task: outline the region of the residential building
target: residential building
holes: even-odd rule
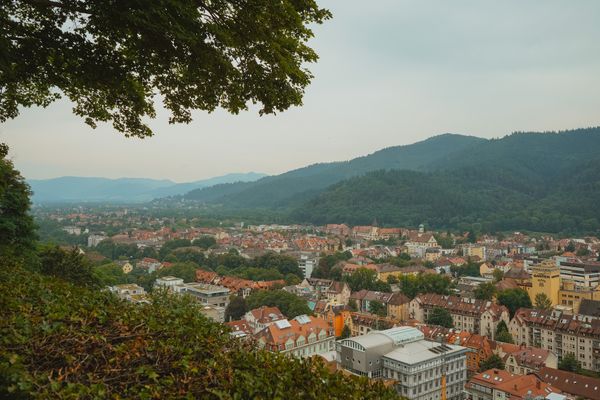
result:
[[[298,266],[302,271],[304,278],[310,278],[314,270],[318,265],[319,261],[319,257],[311,253],[301,253],[298,257]]]
[[[144,288],[136,284],[121,284],[117,285],[108,287],[109,291],[113,293],[123,300],[129,301],[135,303],[149,303],[146,292],[145,292]]]
[[[596,320],[600,319],[600,301],[596,300],[591,300],[585,299],[581,301],[578,313],[578,319],[582,321],[591,322],[592,320]]]
[[[543,367],[535,375],[544,382],[551,385],[574,398],[592,400],[600,400],[600,381],[596,378],[586,376],[567,371],[564,371],[553,368]]]
[[[397,325],[399,321],[385,317],[384,317],[373,314],[360,312],[350,312],[349,314],[345,314],[345,319],[344,324],[350,328],[351,336],[356,336],[363,335],[375,330],[389,329]]]
[[[499,342],[494,342],[494,353],[501,357],[505,364],[505,369],[511,373],[524,375],[538,371],[544,367],[558,368],[558,359],[555,353],[546,349],[525,346]]]
[[[464,257],[475,258],[475,257],[482,261],[486,261],[486,247],[481,245],[475,244],[467,244],[462,247],[463,255]]]
[[[452,316],[454,328],[467,331],[485,336],[494,339],[497,326],[503,320],[508,326],[509,320],[509,312],[507,308],[489,301],[470,298],[464,298],[457,296],[451,296],[435,294],[423,294],[416,297],[409,303],[409,311],[410,317],[422,322],[426,323],[432,311],[436,308],[446,308]]]
[[[279,352],[302,358],[326,354],[334,350],[335,336],[332,327],[323,319],[305,315],[301,315],[291,320],[279,320],[265,328],[255,335],[258,346],[269,351]]]
[[[257,333],[267,327],[279,320],[285,320],[286,318],[281,312],[278,307],[274,307],[262,306],[262,307],[248,311],[243,318],[248,324],[248,326],[252,329],[252,333]]]
[[[380,302],[386,309],[386,315],[391,318],[401,321],[405,321],[409,319],[409,307],[410,299],[400,292],[395,293],[379,292],[364,289],[351,294],[350,298],[356,302],[358,310],[362,312],[370,312],[370,306],[372,302]]]
[[[578,286],[574,281],[562,281],[562,285],[558,294],[559,296],[559,305],[570,308],[573,313],[577,314],[581,312],[580,308],[583,301],[600,301],[600,286],[592,287]]]
[[[215,308],[214,313],[212,309],[210,314],[217,314],[214,319],[219,322],[224,322],[224,318],[225,310],[229,303],[229,297],[230,291],[225,287],[209,284],[195,282],[193,283],[185,283],[181,285],[172,286],[173,291],[177,293],[193,296],[202,306],[210,306]]]
[[[153,258],[146,257],[136,263],[137,268],[143,269],[149,273],[151,273],[161,268],[162,263],[158,260]]]
[[[299,285],[306,287],[311,287],[313,291],[319,299],[324,299],[333,304],[347,304],[351,294],[350,288],[346,282],[335,281],[327,279],[321,279],[312,278],[306,279]]]
[[[324,299],[316,303],[314,311],[314,315],[325,320],[333,327],[335,336],[340,337],[345,326],[345,322],[350,313],[350,308],[346,305],[328,303]]]
[[[516,344],[537,347],[554,352],[560,361],[565,354],[573,354],[584,369],[600,371],[600,320],[580,321],[577,315],[568,314],[559,310],[540,310],[520,308],[515,314],[508,327],[511,334]]]
[[[184,283],[183,279],[172,276],[164,276],[156,279],[154,283],[154,287],[159,288],[164,288],[172,290],[175,286],[179,286],[184,284]]]
[[[470,400],[521,400],[544,399],[566,399],[566,396],[560,396],[560,390],[543,381],[535,375],[517,375],[503,370],[491,369],[473,376],[467,383],[465,389]],[[548,395],[559,395],[550,397]]]

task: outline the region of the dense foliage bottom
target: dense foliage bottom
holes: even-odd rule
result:
[[[120,301],[108,293],[77,286],[18,267],[0,265],[0,398],[84,399],[89,398],[135,399],[169,398],[260,399],[296,398],[309,399],[380,399],[397,398],[380,384],[372,385],[366,381],[328,372],[322,362],[315,360],[298,360],[277,354],[253,350],[248,346],[230,338],[223,326],[206,320],[188,300],[166,295],[154,296],[152,305],[134,305]]]

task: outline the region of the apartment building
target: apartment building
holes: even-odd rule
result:
[[[504,321],[508,326],[509,320],[509,310],[504,306],[498,305],[490,301],[436,294],[425,294],[416,296],[409,304],[409,311],[410,317],[422,322],[426,322],[434,308],[444,308],[448,310],[452,316],[454,328],[467,331],[485,336],[494,339],[496,329],[500,321]]]
[[[539,310],[522,308],[518,310],[509,324],[509,330],[516,344],[523,344],[548,350],[555,353],[560,361],[565,354],[573,354],[584,369],[600,371],[600,320],[584,321],[579,320],[577,315],[567,314],[559,310]]]

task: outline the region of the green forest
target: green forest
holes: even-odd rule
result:
[[[492,232],[515,230],[568,234],[581,233],[596,233],[600,228],[600,160],[600,127],[560,132],[518,132],[499,139],[487,140],[457,135],[442,135],[411,145],[386,149],[368,156],[343,163],[320,164],[273,177],[264,178],[256,182],[210,188],[188,193],[186,199],[215,207],[212,212],[259,214],[272,210],[277,212],[280,218],[292,222],[322,224],[326,223],[369,224],[376,220],[380,225],[413,226],[423,223],[432,228],[468,230],[475,226],[482,231]]]

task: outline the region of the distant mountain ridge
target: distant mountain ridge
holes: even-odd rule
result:
[[[410,145],[389,147],[375,152],[369,155],[347,161],[315,164],[274,176],[269,176],[250,183],[238,183],[222,185],[192,191],[184,196],[185,199],[211,203],[222,203],[228,206],[248,208],[257,207],[268,207],[283,208],[310,198],[329,186],[346,179],[361,175],[379,169],[395,169],[426,170],[432,162],[456,152],[469,148],[485,140],[477,137],[452,134],[444,134]]]
[[[475,224],[488,230],[534,230],[542,232],[600,232],[600,127],[558,132],[517,132],[499,139],[489,139],[450,134],[440,135],[411,145],[392,147],[349,161],[313,165],[275,176],[266,177],[254,182],[219,185],[193,191],[185,195],[183,199],[218,205],[221,210],[274,211],[287,214],[290,221],[321,224],[330,223],[368,224],[375,220],[384,225],[417,225],[423,222],[439,228],[467,229]]]
[[[32,198],[34,202],[41,203],[76,202],[146,202],[155,198],[181,195],[192,190],[219,184],[257,180],[267,175],[260,173],[250,172],[248,173],[234,173],[192,182],[178,183],[168,180],[161,180],[142,178],[123,178],[113,179],[98,177],[78,177],[68,176],[50,179],[32,179],[27,181],[31,187],[34,193]]]

